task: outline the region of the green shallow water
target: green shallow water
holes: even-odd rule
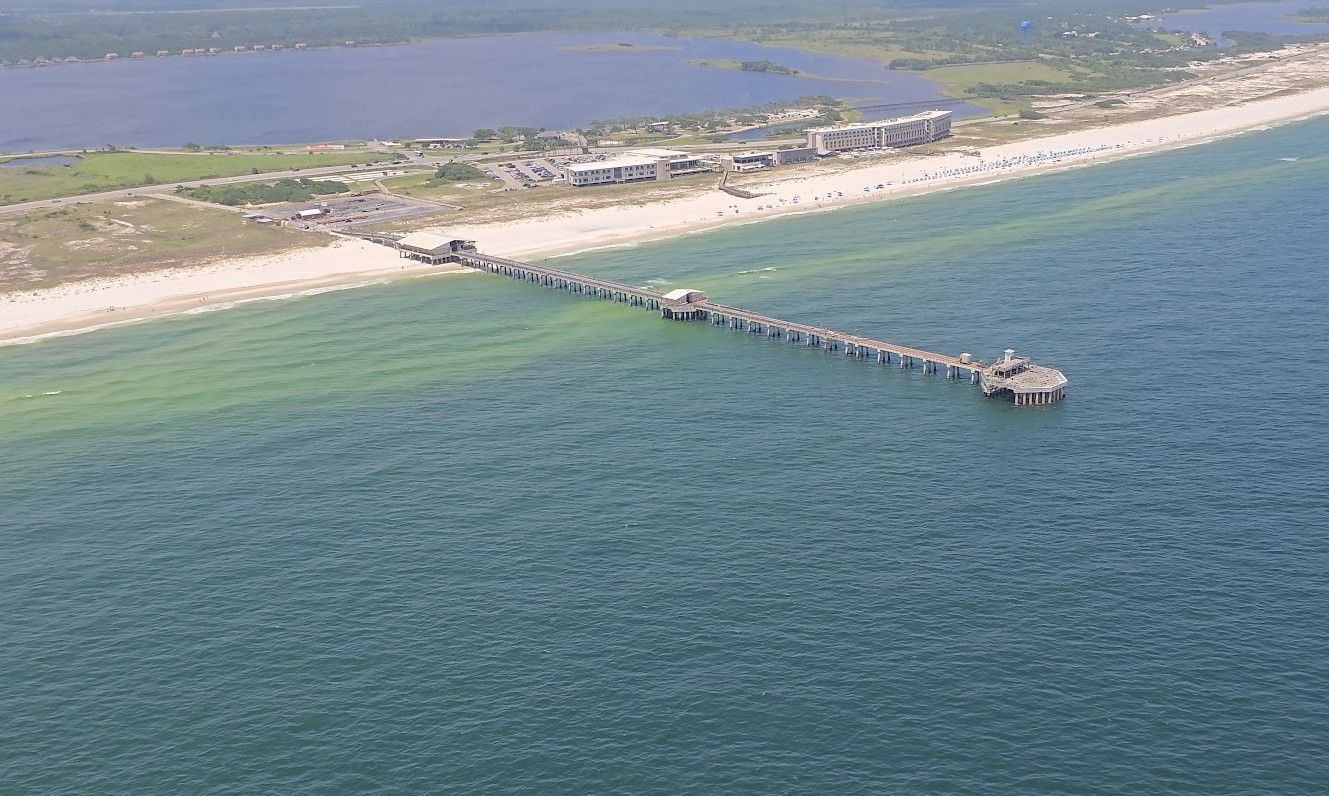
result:
[[[974,387],[587,301],[486,275],[427,279],[231,309],[0,350],[0,790],[19,793],[234,792],[1316,792],[1326,779],[1329,581],[1329,460],[1320,431],[1329,420],[1324,220],[1329,210],[1329,120],[1319,120],[1184,151],[956,193],[778,221],[559,260],[563,266],[643,284],[698,287],[726,302],[938,350],[990,355],[1011,344],[1068,371],[1072,395],[1060,406],[1030,409],[982,400]]]

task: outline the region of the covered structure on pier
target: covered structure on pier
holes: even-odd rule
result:
[[[707,317],[705,308],[706,296],[702,291],[684,288],[679,288],[670,291],[662,296],[660,300],[660,311],[663,318],[674,320],[694,320]]]
[[[1040,405],[1051,404],[1064,398],[1068,380],[1062,372],[1054,368],[1033,364],[1028,357],[1016,355],[1014,349],[1006,349],[1001,359],[979,370],[979,381],[984,397],[1011,396],[1016,405]]]
[[[395,244],[398,249],[400,258],[407,258],[433,265],[456,261],[458,253],[476,250],[475,241],[452,239],[445,235],[428,232],[414,232],[401,237]]]

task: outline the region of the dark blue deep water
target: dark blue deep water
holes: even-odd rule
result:
[[[1329,519],[1327,250],[1329,119],[1172,153],[982,188],[761,224],[561,261],[574,269],[701,288],[727,301],[942,350],[991,354],[1011,343],[1068,371],[1072,394],[1058,406],[1025,409],[982,399],[973,387],[570,297],[490,276],[451,277],[329,294],[0,349],[0,787],[5,793],[914,793],[1316,793],[1329,781]]]

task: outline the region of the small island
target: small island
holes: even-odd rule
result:
[[[572,52],[630,52],[634,53],[679,51],[683,48],[677,46],[648,44],[638,44],[626,42],[617,43],[594,43],[559,47],[559,51]]]
[[[689,64],[707,68],[770,73],[790,75],[801,75],[800,70],[785,66],[769,60],[743,61],[732,59],[692,59],[688,61]]]

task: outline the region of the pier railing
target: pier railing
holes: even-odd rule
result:
[[[711,301],[698,291],[676,291],[677,296],[602,278],[466,250],[457,254],[458,262],[473,268],[584,296],[614,301],[661,312],[662,317],[674,320],[704,320],[718,326],[821,349],[904,368],[921,367],[924,373],[942,374],[951,379],[967,378],[972,384],[981,384],[985,395],[1010,395],[1018,405],[1050,404],[1064,397],[1066,380],[1059,370],[1031,364],[1016,377],[968,354],[951,355],[847,333],[826,327],[794,322]],[[1013,352],[1007,352],[1007,363]]]

